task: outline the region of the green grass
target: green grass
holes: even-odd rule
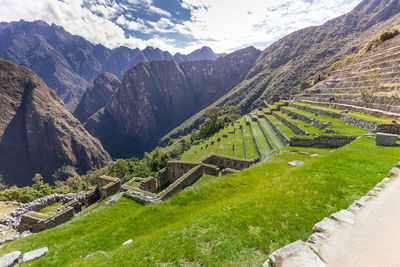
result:
[[[259,126],[257,122],[252,122],[251,125],[254,137],[257,144],[257,146],[262,156],[266,155],[271,150],[264,136],[262,131]]]
[[[54,215],[63,204],[59,202],[57,202],[44,208],[39,211],[39,213],[50,215]]]
[[[206,177],[201,178],[198,183],[176,195],[166,202],[151,206],[142,206],[129,199],[122,198],[113,206],[103,206],[99,204],[89,212],[65,224],[4,245],[0,250],[1,254],[17,250],[24,252],[46,246],[50,249],[46,256],[32,262],[32,266],[156,266],[164,265],[173,266],[181,265],[238,266],[261,265],[273,250],[299,239],[306,240],[311,233],[312,226],[323,218],[334,212],[347,207],[355,200],[366,194],[378,182],[383,179],[399,159],[400,147],[377,147],[372,139],[360,138],[351,144],[336,150],[311,148],[301,148],[300,151],[321,154],[319,158],[296,153],[283,153],[240,173],[218,178]],[[306,163],[299,167],[289,167],[287,162],[295,159],[302,160]],[[105,251],[107,254],[97,254],[85,260],[85,256],[96,251]],[[132,244],[122,247],[121,244],[128,239],[134,239]],[[284,149],[293,152],[300,149],[288,147]]]
[[[243,138],[242,131],[239,129],[237,129],[234,136],[234,140],[235,150],[234,157],[241,158],[245,158],[243,144]]]
[[[279,149],[284,147],[283,143],[281,141],[269,124],[264,118],[263,118],[259,120],[260,124],[264,131],[273,148],[275,149]]]
[[[367,120],[374,122],[381,123],[391,123],[393,119],[381,116],[377,116],[369,115],[358,112],[352,111],[348,111],[350,112],[343,114],[348,116],[362,119]],[[301,102],[295,102],[294,104],[305,106],[307,106],[318,109],[323,110],[324,110],[336,113],[340,113],[342,111],[340,110],[328,107],[319,106]]]
[[[283,107],[286,109],[308,117],[314,119],[318,120],[322,122],[332,122],[332,124],[327,128],[331,129],[336,130],[338,133],[350,135],[357,136],[365,134],[368,131],[345,123],[337,119],[327,116],[315,115],[314,113],[308,112],[294,108],[295,107],[286,106],[288,107]]]
[[[0,218],[7,217],[7,216],[11,216],[11,213],[17,209],[18,207],[17,205],[13,205],[7,204],[3,202],[0,202]]]
[[[295,136],[295,135],[292,130],[285,125],[277,119],[272,115],[267,115],[267,117],[280,131],[282,133],[289,139],[291,138],[289,137]]]
[[[243,123],[243,138],[246,151],[246,158],[249,159],[257,158],[258,157],[251,133],[251,131],[249,125],[245,125],[244,121]]]
[[[275,113],[281,117],[285,119],[299,127],[301,129],[311,134],[311,135],[320,134],[318,135],[322,135],[326,132],[323,130],[321,130],[312,125],[309,124],[298,119],[293,119],[289,116],[280,111],[276,111]]]

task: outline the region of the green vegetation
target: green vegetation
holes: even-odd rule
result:
[[[241,119],[241,123],[243,126],[243,138],[246,154],[246,158],[249,159],[257,158],[258,156],[253,139],[251,133],[251,131],[249,125],[246,125],[243,118]]]
[[[279,138],[269,124],[264,118],[260,119],[259,120],[260,124],[263,130],[271,144],[271,146],[275,149],[279,149],[283,147],[285,147],[284,146]]]
[[[258,148],[262,156],[266,155],[271,150],[264,136],[262,131],[259,126],[257,122],[251,122],[252,131]]]
[[[64,204],[57,202],[44,208],[39,211],[39,213],[50,215],[53,215],[57,213],[58,209],[59,208]]]
[[[382,116],[377,116],[369,115],[358,112],[352,111],[347,112],[349,113],[344,114],[344,115],[357,118],[368,120],[373,122],[382,123],[391,123],[392,119]],[[324,110],[336,113],[341,113],[341,110],[333,109],[335,108],[326,107],[300,102],[295,102],[295,104],[305,106],[309,106],[316,109]]]
[[[33,262],[32,266],[111,266],[199,265],[221,266],[226,265],[261,265],[272,251],[298,239],[306,240],[311,233],[312,226],[323,218],[334,212],[347,207],[355,200],[366,194],[378,182],[383,179],[398,160],[400,147],[377,147],[372,139],[360,138],[351,144],[336,150],[312,148],[284,148],[292,152],[301,151],[321,154],[319,158],[296,153],[283,153],[240,173],[218,178],[204,177],[192,187],[176,195],[166,202],[153,206],[142,206],[128,199],[122,198],[113,206],[96,205],[89,213],[84,213],[68,223],[4,245],[1,249],[1,254],[16,250],[24,252],[44,246],[49,246],[49,253],[44,257]],[[305,165],[298,167],[289,167],[287,162],[295,159],[304,161]],[[107,254],[96,254],[85,260],[85,256],[96,251],[105,251]],[[128,239],[134,239],[132,244],[122,247],[121,244]]]
[[[373,39],[367,43],[368,44],[364,47],[363,52],[367,52],[373,49],[378,46],[385,41],[391,39],[400,34],[400,27],[396,27],[398,28],[394,28],[385,30]]]
[[[280,132],[286,136],[286,137],[290,139],[290,137],[291,137],[295,135],[291,129],[290,129],[285,125],[277,119],[272,115],[267,115],[267,118],[278,128]]]
[[[306,131],[312,135],[318,134],[320,135],[324,134],[324,130],[321,130],[315,127],[298,119],[293,119],[289,116],[285,114],[282,112],[276,112],[276,114],[294,124],[303,130]]]
[[[13,211],[19,207],[20,206],[12,205],[0,202],[0,219],[4,217],[10,216]]]

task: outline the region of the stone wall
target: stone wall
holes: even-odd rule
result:
[[[232,169],[228,168],[227,168],[222,171],[222,175],[225,176],[229,174],[237,173],[240,171]]]
[[[121,183],[119,178],[112,177],[106,176],[101,176],[98,182],[98,189],[100,197],[100,199],[103,199],[119,191],[121,187]]]
[[[392,134],[400,134],[400,124],[394,123],[390,124],[381,124],[377,125],[376,131],[379,132],[387,133]]]
[[[309,135],[309,133],[303,130],[299,127],[286,119],[280,116],[274,112],[273,111],[273,116],[276,118],[289,128],[297,135]]]
[[[94,188],[92,189],[86,193],[86,197],[84,202],[83,202],[85,206],[89,206],[97,202],[100,198],[99,190],[96,188]]]
[[[177,179],[199,164],[198,162],[183,162],[175,161],[171,161],[167,163],[167,167],[166,168],[168,175],[168,183],[172,183],[173,182]]]
[[[189,186],[195,182],[204,174],[204,170],[202,165],[198,165],[174,182],[168,187],[159,194],[160,200],[164,200],[169,198],[180,191]]]
[[[218,176],[220,171],[219,167],[213,165],[205,164],[201,164],[203,165],[203,169],[205,174],[214,176]]]
[[[378,123],[370,121],[352,117],[342,114],[329,111],[325,110],[322,110],[314,108],[308,106],[298,105],[293,103],[289,103],[289,105],[298,109],[324,116],[328,116],[333,118],[338,119],[347,124],[352,125],[356,127],[368,130],[374,131],[377,127]]]
[[[157,187],[157,182],[155,178],[153,177],[149,177],[144,180],[144,181],[140,183],[140,189],[145,190],[151,192],[155,192]]]
[[[296,119],[298,119],[304,122],[314,126],[317,128],[322,129],[326,128],[327,125],[324,123],[318,120],[310,118],[304,115],[294,112],[290,110],[284,109],[286,108],[281,108],[281,112],[282,112]]]
[[[66,207],[66,208],[57,213],[56,215],[46,222],[46,229],[52,228],[64,223],[70,220],[74,215],[74,208],[72,207]]]
[[[239,170],[242,170],[248,168],[259,161],[259,158],[251,160],[235,158],[227,156],[219,155],[215,154],[211,154],[205,158],[202,159],[201,162],[219,167],[222,170],[228,168]]]
[[[160,188],[158,187],[162,187],[167,184],[168,184],[169,179],[167,170],[168,169],[165,168],[161,169],[158,173],[156,181],[157,181],[157,187]]]
[[[282,142],[285,146],[289,145],[289,140],[277,127],[277,126],[272,123],[269,119],[270,118],[265,117],[265,118],[268,123],[272,128],[274,130],[278,137]]]
[[[320,136],[316,136],[315,138],[311,138],[293,137],[290,140],[290,146],[305,147],[340,147],[348,144],[355,140],[358,137],[350,136],[337,136],[333,135],[331,136],[324,135]]]

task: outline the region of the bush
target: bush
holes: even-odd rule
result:
[[[400,34],[400,32],[399,28],[391,28],[393,29],[388,29],[382,32],[376,37],[370,41],[368,43],[363,50],[365,52],[367,52],[375,48],[381,44],[382,43],[390,39],[391,39]]]

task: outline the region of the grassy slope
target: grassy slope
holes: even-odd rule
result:
[[[252,129],[255,140],[262,156],[266,155],[269,151],[270,153],[270,148],[257,122],[251,122]]]
[[[60,226],[5,245],[1,250],[1,254],[18,249],[26,251],[44,246],[49,246],[49,252],[47,256],[32,263],[37,266],[132,266],[169,264],[170,265],[188,264],[199,265],[258,265],[265,261],[269,253],[282,246],[298,239],[307,239],[314,224],[331,213],[346,207],[370,190],[375,184],[386,176],[389,170],[399,159],[400,147],[376,147],[373,139],[361,138],[349,145],[335,150],[311,148],[301,148],[301,152],[320,153],[321,157],[312,157],[297,153],[287,153],[280,155],[240,173],[218,178],[204,177],[196,184],[165,202],[155,206],[142,206],[130,200],[123,198],[112,207],[99,207],[91,213]],[[287,162],[295,159],[303,160],[307,163],[297,168],[288,166]],[[108,252],[84,259],[86,255],[99,250]],[[132,238],[134,243],[121,248],[122,242]],[[295,151],[297,149],[288,147],[284,149]]]
[[[279,149],[283,147],[284,147],[281,141],[278,137],[275,132],[272,128],[263,117],[259,121],[267,137],[271,144],[274,149]]]

